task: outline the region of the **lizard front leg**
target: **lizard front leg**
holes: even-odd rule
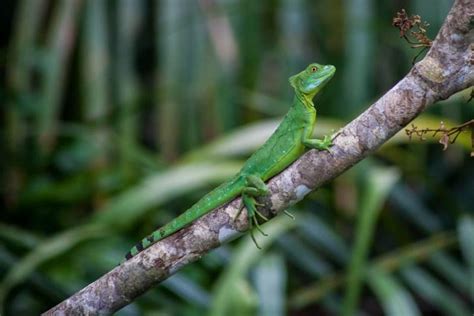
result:
[[[328,150],[329,152],[329,148],[333,145],[332,141],[332,137],[327,135],[322,139],[323,140],[310,138],[306,135],[310,134],[305,130],[302,137],[302,144],[306,147],[313,149],[324,150]]]

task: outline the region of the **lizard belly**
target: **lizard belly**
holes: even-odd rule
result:
[[[301,141],[302,136],[304,132],[304,126],[290,118],[282,123],[277,130],[264,145],[247,160],[241,171],[242,175],[249,174],[258,175],[264,182],[280,172],[295,160],[304,152],[305,148]]]
[[[264,181],[269,179],[279,173],[297,159],[300,155],[304,153],[305,149],[301,142],[292,143],[289,147],[285,148],[281,148],[278,153],[272,153],[271,157],[267,157],[272,163],[268,165],[264,170],[262,170],[261,176]],[[278,157],[278,159],[273,160],[273,157]]]

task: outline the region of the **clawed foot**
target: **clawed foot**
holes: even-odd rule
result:
[[[322,141],[321,140],[320,150],[327,150],[331,155],[332,153],[332,152],[330,148],[331,147],[335,144],[333,142],[341,133],[340,131],[331,136],[325,135]]]
[[[269,236],[262,229],[259,222],[257,217],[258,217],[265,222],[269,220],[266,216],[264,216],[261,212],[257,210],[256,205],[262,206],[262,204],[255,201],[254,197],[244,196],[241,204],[237,213],[233,219],[234,223],[238,219],[244,207],[248,208],[247,209],[248,217],[248,224],[251,237],[254,243],[258,249],[263,249],[259,245],[255,237],[254,232],[254,228],[260,232],[263,236]]]
[[[330,152],[330,148],[333,144],[332,141],[332,137],[325,135],[323,139],[321,140],[317,140],[318,142],[316,147],[317,149],[323,151],[321,150],[326,150]]]
[[[268,236],[261,228],[257,216],[261,218],[263,220],[268,222],[268,218],[266,217],[260,212],[255,208],[249,212],[248,222],[249,220],[249,228],[252,240],[258,249],[261,249],[254,235],[254,231],[253,227],[255,226],[256,229],[264,236]]]

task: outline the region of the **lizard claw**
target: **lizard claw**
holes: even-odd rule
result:
[[[244,207],[244,203],[242,202],[241,201],[241,205],[240,205],[237,213],[233,219],[234,224],[235,223],[240,215]]]
[[[325,150],[329,151],[329,148],[333,145],[332,142],[331,137],[327,135],[326,134],[320,144],[320,150]]]
[[[342,134],[342,131],[341,130],[339,131],[335,134],[334,133],[331,137],[331,141],[334,141],[338,136]]]
[[[331,156],[333,155],[333,151],[329,148],[331,147],[329,147],[326,149]],[[331,145],[332,147],[332,144]]]

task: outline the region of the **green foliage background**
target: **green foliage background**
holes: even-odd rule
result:
[[[428,34],[433,39],[453,1],[444,0],[383,1],[367,0],[267,0],[263,1],[125,0],[10,0],[1,2],[0,54],[2,75],[0,88],[1,148],[0,277],[0,315],[35,315],[49,308],[114,267],[134,243],[187,208],[207,191],[237,171],[247,156],[265,140],[289,106],[293,94],[286,79],[313,61],[337,66],[336,76],[316,101],[319,117],[316,135],[328,134],[351,120],[397,82],[410,68],[415,52],[402,40],[390,20],[402,7],[431,23]],[[474,312],[474,170],[467,133],[444,152],[436,139],[410,140],[401,132],[374,154],[291,209],[297,220],[280,217],[263,226],[270,237],[258,238],[264,250],[258,251],[246,236],[224,246],[186,268],[118,313],[122,315],[470,315]],[[442,120],[449,127],[474,117],[472,104],[466,104],[470,91],[462,92],[432,107],[415,122],[420,127],[437,127]]]

